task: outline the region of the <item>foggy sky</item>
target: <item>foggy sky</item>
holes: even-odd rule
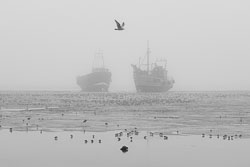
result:
[[[80,90],[76,83],[76,77],[90,72],[95,53],[101,48],[105,59],[105,65],[112,73],[111,91],[134,91],[133,72],[130,64],[137,64],[140,57],[145,55],[147,46],[147,40],[149,40],[151,52],[151,60],[158,58],[165,58],[169,61],[167,67],[170,76],[174,78],[176,82],[172,90],[176,91],[191,90],[250,90],[250,4],[248,0],[211,0],[207,1],[193,0],[107,0],[45,0],[41,1],[27,0],[13,0],[9,1],[0,1],[0,90]],[[114,19],[125,23],[125,31],[114,31],[115,25]]]

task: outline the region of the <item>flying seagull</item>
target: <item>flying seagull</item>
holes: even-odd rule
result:
[[[116,20],[115,20],[117,27],[115,30],[124,30],[125,23],[123,22],[121,26],[120,23]]]

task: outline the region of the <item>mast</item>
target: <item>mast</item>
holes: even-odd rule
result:
[[[103,53],[100,49],[99,51],[100,57],[102,61],[102,68],[104,68],[104,60]]]
[[[139,67],[138,65],[139,69],[141,65],[141,56],[139,59]]]
[[[92,71],[96,68],[104,68],[105,64],[104,66],[104,61],[102,49],[101,51],[99,48],[98,52],[95,53],[94,59],[92,65]]]
[[[149,58],[150,52],[149,45],[149,41],[147,41],[147,72],[149,75]]]

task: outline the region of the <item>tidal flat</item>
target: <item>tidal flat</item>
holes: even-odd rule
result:
[[[9,92],[0,92],[0,142],[1,148],[0,159],[4,166],[83,166],[182,166],[250,166],[248,158],[250,142],[250,92],[246,91],[212,92],[178,92],[156,93],[93,93],[71,92],[40,92],[34,91],[24,92],[13,91]],[[127,151],[123,152],[119,150],[124,146],[128,147]]]
[[[170,134],[178,132],[183,134],[198,135],[205,133],[210,133],[211,129],[213,135],[222,134],[226,134],[230,135],[241,134],[245,137],[250,137],[250,92],[176,92],[139,94],[133,93],[91,93],[69,92],[0,92],[0,124],[2,129],[7,129],[12,128],[13,130],[24,131],[42,130],[45,131],[69,130],[78,131],[110,131],[137,128],[144,131],[149,131],[162,132]]]

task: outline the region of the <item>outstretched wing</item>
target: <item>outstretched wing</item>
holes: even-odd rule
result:
[[[124,21],[122,24],[122,27],[126,26],[125,25]]]
[[[120,23],[116,20],[115,21],[117,25],[117,28],[120,29],[121,29],[121,27]]]

